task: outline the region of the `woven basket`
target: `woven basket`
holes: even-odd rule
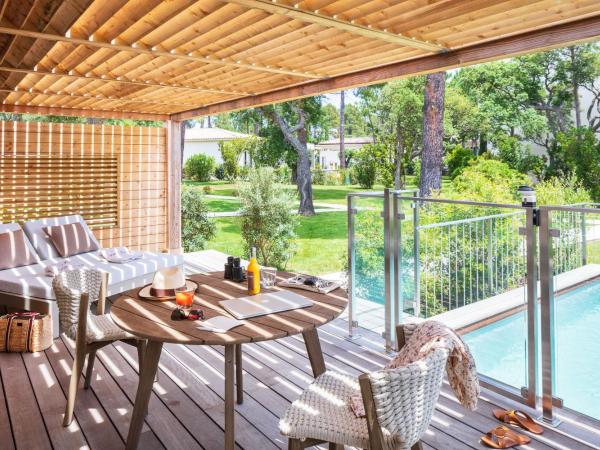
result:
[[[36,352],[44,350],[52,345],[53,338],[52,327],[52,321],[49,315],[45,315],[33,312],[17,312],[9,314],[0,317],[0,351],[5,352]]]

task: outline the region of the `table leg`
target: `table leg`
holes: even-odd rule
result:
[[[145,352],[141,369],[140,370],[138,386],[133,412],[128,434],[126,446],[126,450],[133,450],[137,449],[141,432],[146,414],[151,393],[162,349],[163,343],[155,341],[148,341]]]
[[[237,344],[235,347],[235,357],[236,379],[236,397],[238,405],[243,403],[243,378],[242,355],[242,344]]]
[[[326,370],[324,359],[323,355],[317,330],[317,328],[313,328],[313,329],[303,332],[303,336],[312,370],[315,378],[325,372]]]
[[[225,345],[225,366],[224,370],[225,376],[225,450],[233,450],[235,446],[234,399],[234,372],[235,344]]]

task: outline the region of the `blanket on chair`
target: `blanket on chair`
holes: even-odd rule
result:
[[[456,332],[440,322],[429,320],[417,325],[411,336],[395,357],[385,366],[384,370],[402,367],[426,357],[429,353],[439,348],[447,349],[449,353],[446,369],[448,381],[459,402],[467,409],[472,410],[476,408],[480,390],[475,363],[474,359],[468,347]],[[350,400],[350,405],[357,417],[365,417],[364,406],[361,395],[354,395]]]

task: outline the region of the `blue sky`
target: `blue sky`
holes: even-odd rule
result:
[[[326,94],[324,97],[324,102],[332,104],[339,108],[340,101],[340,97],[339,93]],[[353,95],[352,90],[346,90],[345,93],[345,104],[353,103],[357,103],[357,98]]]

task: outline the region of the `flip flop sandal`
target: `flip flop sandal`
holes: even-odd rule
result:
[[[505,449],[520,445],[527,444],[531,442],[530,438],[526,436],[517,434],[505,426],[498,426],[480,438],[482,442],[492,448],[499,449]]]
[[[526,413],[522,411],[516,410],[508,410],[494,409],[493,412],[494,415],[497,419],[509,424],[517,425],[530,432],[536,434],[543,434],[543,428],[539,425],[535,423],[531,416]]]

